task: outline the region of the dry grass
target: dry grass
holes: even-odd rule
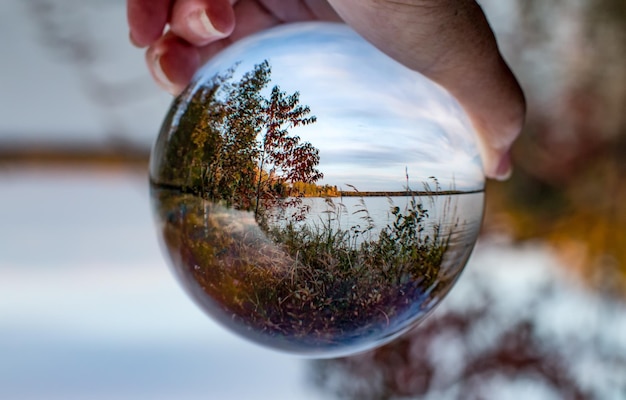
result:
[[[332,226],[333,216],[329,216],[328,223],[316,226],[291,223],[260,227],[250,212],[232,210],[189,194],[180,194],[170,191],[158,191],[160,213],[164,223],[164,239],[184,274],[191,276],[207,295],[235,319],[259,332],[308,346],[331,345],[361,338],[387,329],[409,311],[414,314],[448,283],[439,281],[441,264],[448,247],[450,233],[435,228],[434,233],[425,234],[424,224],[428,213],[415,198],[404,210],[390,204],[394,220],[375,234],[371,226],[362,229],[339,229]],[[367,220],[370,216],[364,208],[362,219]]]

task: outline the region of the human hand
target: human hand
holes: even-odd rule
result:
[[[127,0],[131,42],[140,47],[148,47],[146,58],[149,69],[156,83],[174,95],[182,91],[198,68],[219,51],[241,38],[283,23],[315,20],[344,21],[378,48],[406,66],[419,72],[445,87],[464,107],[478,133],[485,172],[489,178],[506,179],[511,173],[510,147],[522,129],[525,113],[525,100],[520,86],[500,54],[494,36],[480,7],[474,0],[327,0],[201,0]],[[167,24],[170,29],[164,33]]]

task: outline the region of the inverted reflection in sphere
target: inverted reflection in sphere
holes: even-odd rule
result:
[[[150,168],[153,201],[162,239],[174,270],[189,293],[208,314],[232,330],[256,342],[288,352],[319,357],[345,355],[383,344],[415,325],[444,297],[462,270],[472,250],[482,219],[484,178],[473,131],[458,103],[439,86],[388,58],[342,24],[309,23],[276,28],[238,42],[217,56],[199,72],[191,85],[174,101],[153,151]]]

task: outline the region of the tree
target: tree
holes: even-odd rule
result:
[[[166,147],[156,181],[179,187],[185,191],[200,194],[204,197],[240,209],[254,211],[258,220],[265,220],[269,211],[278,207],[282,210],[301,204],[302,192],[293,189],[293,185],[298,182],[313,184],[324,176],[317,168],[319,162],[319,151],[310,142],[302,142],[299,136],[291,135],[289,129],[314,123],[317,117],[311,115],[310,107],[300,104],[299,92],[288,94],[275,85],[268,93],[266,89],[271,81],[271,68],[269,62],[265,60],[246,73],[237,82],[232,81],[237,65],[222,74],[217,75],[204,86],[189,89],[177,100],[176,111],[167,116],[172,126],[165,136],[167,141],[159,145]],[[293,215],[300,215],[304,212],[302,208]]]
[[[259,173],[256,194],[256,204],[255,213],[258,215],[262,201],[265,200],[266,205],[274,204],[276,193],[272,189],[277,183],[281,184],[286,183],[294,185],[296,182],[313,183],[324,177],[322,173],[315,168],[319,163],[319,151],[308,142],[300,143],[300,136],[289,136],[288,129],[302,125],[306,125],[316,122],[316,116],[308,116],[311,108],[299,104],[299,91],[289,95],[280,90],[279,86],[273,86],[270,97],[264,101],[264,132],[260,142]],[[302,193],[295,193],[291,204],[299,203]],[[270,172],[268,179],[264,182],[262,173],[266,167]],[[264,68],[269,68],[268,64],[260,64]]]
[[[219,164],[222,145],[222,138],[219,131],[219,124],[224,119],[225,111],[222,103],[217,99],[216,94],[232,75],[232,70],[227,73],[213,78],[207,86],[196,89],[192,87],[187,88],[180,96],[175,99],[163,124],[162,130],[157,141],[151,163],[151,178],[155,184],[173,187],[177,187],[186,192],[200,193],[211,186],[207,180],[208,171],[214,171],[215,164]]]

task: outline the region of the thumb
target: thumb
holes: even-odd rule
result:
[[[469,116],[477,133],[486,176],[491,178],[506,179],[512,170],[508,153],[512,144],[521,131],[525,115],[525,101],[523,93],[516,79],[499,52],[494,35],[480,6],[473,0],[328,0],[340,16],[360,34],[382,51],[411,69],[418,71],[446,88],[461,104]]]

